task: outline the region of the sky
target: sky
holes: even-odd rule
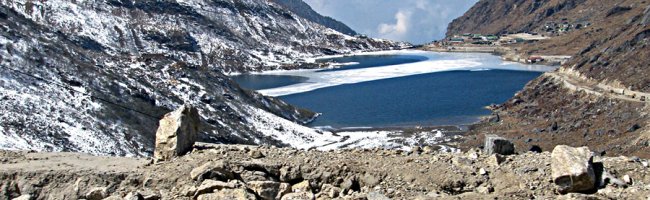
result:
[[[410,42],[414,44],[421,44],[444,38],[447,26],[452,20],[460,16],[479,0],[303,0],[307,3],[316,11],[323,15],[328,16],[343,22],[359,33],[367,35],[371,37]]]

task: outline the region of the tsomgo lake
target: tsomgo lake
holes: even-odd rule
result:
[[[318,58],[312,61],[334,63],[331,68],[320,69],[278,71],[270,71],[258,73],[234,75],[233,79],[245,88],[256,90],[265,95],[277,97],[291,104],[323,114],[308,125],[319,128],[377,128],[386,127],[460,125],[475,123],[483,116],[491,114],[485,107],[491,104],[505,102],[524,87],[526,83],[542,74],[556,68],[542,65],[528,65],[504,61],[495,55],[480,53],[444,53],[408,50],[365,53],[355,55]]]

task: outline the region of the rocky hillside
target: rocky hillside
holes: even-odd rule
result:
[[[481,0],[463,16],[450,23],[448,36],[466,32],[489,34],[528,32],[551,36],[550,39],[532,43],[516,45],[522,54],[573,55],[572,59],[556,72],[550,73],[533,81],[512,99],[498,108],[496,112],[501,114],[502,122],[481,125],[475,133],[479,135],[486,132],[505,132],[511,137],[518,140],[520,146],[540,145],[547,149],[559,144],[589,145],[603,153],[612,154],[633,154],[649,158],[650,140],[650,123],[648,100],[642,98],[650,99],[650,61],[648,41],[650,40],[650,2],[637,0],[609,1],[585,0],[537,0],[533,1],[511,0]],[[596,87],[601,90],[591,90]]]
[[[567,185],[594,188],[585,194],[576,193],[562,194],[555,183],[568,186],[553,177],[572,168],[564,168],[563,156],[557,151],[506,156],[485,154],[475,150],[464,153],[439,153],[426,148],[407,151],[373,149],[369,150],[305,151],[286,148],[218,145],[201,145],[190,154],[167,162],[153,164],[144,159],[105,157],[96,157],[75,153],[35,153],[0,151],[0,197],[10,199],[19,197],[25,199],[195,199],[203,200],[216,199],[278,199],[287,200],[338,199],[362,200],[369,199],[543,199],[646,199],[650,193],[650,177],[647,160],[630,157],[596,157],[575,168],[588,167],[593,170],[590,175],[574,177],[575,182]],[[586,155],[569,161],[589,159],[592,155]]]
[[[280,5],[293,12],[299,16],[337,31],[348,35],[353,36],[357,34],[356,32],[345,24],[330,17],[323,16],[315,11],[307,4],[301,0],[271,0],[271,1]]]
[[[201,140],[208,142],[223,143],[290,145],[286,140],[309,141],[320,134],[310,129],[294,124],[310,121],[316,114],[295,108],[278,100],[244,90],[225,76],[224,72],[303,67],[315,67],[305,62],[302,66],[288,65],[297,59],[309,56],[398,47],[399,44],[381,40],[353,38],[305,19],[282,7],[263,0],[249,0],[129,1],[7,0],[0,4],[0,110],[0,149],[30,149],[42,151],[75,151],[106,155],[151,155],[155,130],[162,115],[186,103],[197,106],[203,122]]]

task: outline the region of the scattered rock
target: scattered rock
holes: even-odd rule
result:
[[[189,105],[185,105],[180,108],[172,112],[165,115],[163,119],[160,120],[158,129],[156,133],[155,149],[154,154],[154,159],[160,161],[168,160],[174,157],[182,155],[192,150],[193,145],[197,138],[198,131],[200,124],[200,117],[197,109]]]
[[[354,190],[358,190],[359,186],[360,188],[359,184],[356,179],[352,176],[349,176],[344,179],[344,180],[340,185],[341,188],[347,191]]]
[[[314,200],[315,198],[314,194],[313,194],[309,192],[298,192],[296,193],[290,193],[282,197],[281,200]]]
[[[240,175],[242,181],[246,182],[257,181],[265,181],[270,180],[269,175],[268,177],[267,173],[260,171],[245,171],[239,174],[239,177]]]
[[[491,186],[480,186],[476,188],[476,192],[482,194],[488,194],[494,192],[494,188]]]
[[[632,178],[628,175],[624,175],[622,179],[623,179],[623,180],[627,185],[631,185],[633,182]]]
[[[102,199],[105,200],[124,200],[121,196],[113,195],[111,196],[110,196],[106,198]]]
[[[290,184],[286,183],[281,183],[280,185],[278,194],[275,199],[281,199],[281,197],[287,194],[292,192],[292,186]]]
[[[643,19],[641,23],[642,23],[642,25],[646,26],[650,25],[650,6],[646,7],[646,8],[644,12],[644,16]]]
[[[422,149],[422,152],[425,153],[432,153],[436,150],[432,147],[427,145],[428,146],[424,146]]]
[[[543,152],[541,147],[540,147],[536,145],[532,145],[530,149],[529,148],[529,152],[540,153],[542,153]]]
[[[560,128],[559,127],[557,122],[553,122],[551,126],[548,128],[552,131],[556,131]]]
[[[472,160],[477,160],[479,158],[479,154],[476,151],[470,150],[470,152],[468,152],[466,156],[468,156],[466,157]]]
[[[489,157],[487,163],[493,166],[498,166],[502,163],[505,162],[506,158],[502,155],[498,154],[494,154]]]
[[[506,139],[498,136],[496,135],[486,135],[485,138],[485,142],[484,151],[488,155],[494,154],[509,155],[514,154],[515,149],[513,143]]]
[[[564,145],[560,145],[555,147],[551,155],[551,161],[552,177],[560,193],[581,192],[591,190],[595,187],[596,179],[592,164],[592,152],[587,147],[575,148]]]
[[[255,192],[258,196],[265,200],[272,200],[276,198],[280,192],[280,188],[281,184],[277,182],[267,181],[253,181],[248,183],[248,188],[249,188]]]
[[[484,168],[480,168],[478,173],[481,175],[487,175],[488,173]]]
[[[280,181],[287,182],[293,182],[296,180],[302,179],[302,177],[299,166],[295,167],[287,166],[285,166],[280,169]]]
[[[236,184],[232,182],[227,183],[220,181],[213,180],[207,179],[202,182],[200,186],[196,189],[195,196],[207,193],[213,193],[211,192],[215,190],[228,189],[232,189],[237,188],[237,184]]]
[[[141,192],[140,192],[143,198],[143,200],[159,200],[161,199],[161,195],[159,191],[149,190],[145,190]]]
[[[370,200],[389,200],[391,199],[382,194],[378,192],[369,192],[367,195],[367,199]]]
[[[412,153],[416,153],[417,154],[422,152],[422,148],[418,146],[413,146],[415,147],[412,147],[411,151]]]
[[[217,178],[218,180],[227,181],[233,178],[233,173],[225,168],[226,166],[223,161],[211,161],[193,169],[190,173],[191,178],[194,180],[201,181],[205,179],[210,179]]]
[[[361,176],[359,180],[361,188],[362,187],[366,186],[369,187],[373,187],[377,185],[381,182],[381,179],[373,175],[369,174],[364,174],[366,175]]]
[[[291,187],[291,191],[295,193],[300,192],[307,192],[311,193],[312,191],[312,189],[310,185],[309,181],[306,180],[301,182],[297,184],[296,184]]]
[[[323,198],[323,196],[329,198],[337,198],[341,192],[341,189],[337,187],[330,184],[323,184],[323,186],[321,188],[320,195],[316,195],[319,197],[317,198]]]
[[[490,123],[497,123],[501,121],[500,115],[497,113],[495,113],[493,114],[487,118],[487,121]]]
[[[244,189],[226,189],[215,192],[216,193],[211,193],[205,194],[198,196],[197,200],[251,200],[256,200],[256,199],[255,195],[249,192]]]
[[[136,192],[129,192],[124,198],[124,200],[144,200],[144,198],[140,193]]]
[[[641,128],[642,127],[638,124],[633,124],[635,125],[631,125],[628,129],[627,131],[629,132],[633,132]]]
[[[611,174],[606,171],[603,171],[600,176],[601,178],[599,187],[604,187],[608,184],[609,184],[616,187],[626,187],[627,185],[628,184],[624,181],[619,179],[615,176]]]
[[[107,197],[108,196],[106,187],[95,187],[90,190],[85,194],[85,198],[88,200],[101,200]]]
[[[254,159],[259,159],[265,157],[262,153],[261,151],[257,150],[253,150],[249,152],[249,156]]]

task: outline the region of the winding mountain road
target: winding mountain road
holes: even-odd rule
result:
[[[557,70],[559,71],[548,72],[543,75],[552,78],[561,83],[565,87],[571,90],[576,91],[582,91],[592,95],[601,96],[627,101],[643,103],[650,104],[650,93],[646,93],[637,91],[633,91],[625,88],[617,87],[609,85],[586,79],[582,77],[566,72],[562,70]],[[642,100],[643,96],[646,99]]]

